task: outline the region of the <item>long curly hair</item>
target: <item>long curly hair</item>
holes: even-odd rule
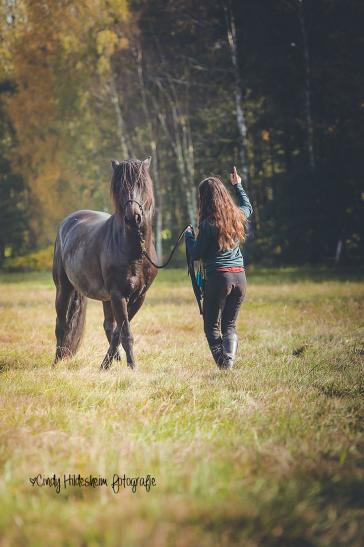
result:
[[[207,220],[215,225],[218,231],[218,245],[220,250],[227,250],[236,246],[239,241],[244,241],[245,237],[245,232],[246,218],[243,212],[237,207],[223,183],[218,177],[210,177],[203,180],[199,186],[199,224],[204,220]]]

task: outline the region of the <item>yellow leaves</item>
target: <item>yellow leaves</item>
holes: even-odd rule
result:
[[[97,51],[100,56],[97,65],[97,70],[100,75],[109,73],[110,67],[110,58],[114,53],[119,42],[119,39],[116,33],[110,30],[104,30],[97,33],[96,42]]]
[[[163,240],[167,240],[171,238],[172,234],[170,230],[169,229],[165,229],[161,231],[161,236]]]
[[[261,133],[261,137],[263,141],[267,141],[266,142],[270,140],[270,135],[269,131],[265,130],[264,129]]]
[[[129,45],[129,41],[126,37],[122,37],[119,42],[119,48],[122,49],[128,49]]]
[[[61,35],[60,40],[63,46],[63,48],[66,54],[71,52],[78,51],[80,47],[80,43],[77,37],[73,34],[69,34],[65,35]]]
[[[100,75],[104,75],[108,73],[110,70],[110,66],[109,59],[107,59],[104,57],[100,57],[100,58],[97,63],[97,71]]]
[[[128,0],[84,0],[83,5],[85,9],[84,11],[88,13],[91,18],[99,24],[107,26],[114,22],[119,23],[128,21],[130,17],[130,13],[128,5]]]
[[[22,174],[39,210],[32,218],[32,227],[39,237],[43,237],[43,227],[51,227],[68,211],[81,205],[84,189],[90,186],[90,180],[99,168],[87,165],[84,173],[84,156],[93,157],[99,146],[99,133],[104,130],[103,123],[93,109],[92,98],[95,93],[101,96],[105,91],[109,80],[110,60],[116,52],[129,48],[129,42],[124,33],[127,20],[127,31],[132,34],[127,0],[84,0],[80,2],[60,2],[56,0],[17,0],[16,4],[0,3],[0,76],[8,78],[16,83],[16,92],[5,97],[7,111],[17,135],[17,146],[12,158],[14,171]],[[5,23],[8,10],[15,13],[15,25]]]
[[[116,33],[110,30],[104,30],[99,32],[98,32],[96,40],[97,44],[97,50],[100,55],[104,55],[105,57],[109,57],[115,52],[115,48],[119,41],[118,37]]]
[[[130,14],[128,6],[128,0],[109,0],[108,5],[110,10],[114,16],[122,20],[123,21],[127,21],[129,18]]]
[[[84,92],[79,94],[80,100],[80,108],[82,109],[86,108],[87,104],[90,99],[90,92],[88,91],[84,91]]]
[[[129,42],[127,38],[123,37],[119,38],[117,34],[113,31],[109,29],[105,29],[97,33],[96,42],[96,46],[99,57],[97,65],[97,70],[100,75],[107,74],[110,70],[110,59],[113,54],[119,49],[127,49],[129,46]]]

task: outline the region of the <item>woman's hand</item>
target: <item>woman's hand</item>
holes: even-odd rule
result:
[[[184,235],[185,239],[189,239],[191,235],[193,239],[194,237],[194,232],[191,226],[190,226],[188,227],[187,227],[184,233]]]
[[[233,171],[230,175],[230,180],[233,185],[235,185],[241,183],[241,178],[238,174],[235,166],[233,167]]]

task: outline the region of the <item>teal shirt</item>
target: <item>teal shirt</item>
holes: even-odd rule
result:
[[[185,239],[186,245],[191,256],[196,260],[202,259],[205,270],[207,274],[221,267],[244,267],[244,260],[238,243],[234,248],[228,250],[222,251],[218,249],[218,232],[216,226],[207,220],[204,220],[199,226],[199,234],[195,240],[191,232],[185,232]],[[253,211],[251,204],[248,197],[241,184],[236,184],[233,187],[237,196],[239,209],[243,212],[246,218],[250,217]]]

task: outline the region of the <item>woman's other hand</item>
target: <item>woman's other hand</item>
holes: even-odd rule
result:
[[[241,183],[241,178],[238,174],[235,166],[233,167],[233,171],[230,175],[230,180],[233,185],[235,185]]]

